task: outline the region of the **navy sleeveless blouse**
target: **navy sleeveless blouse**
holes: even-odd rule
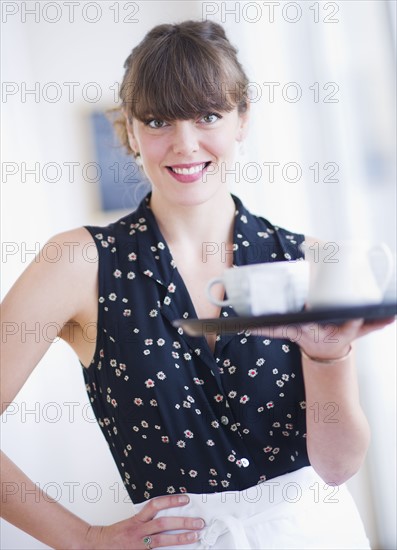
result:
[[[88,395],[100,427],[107,441],[131,500],[137,504],[155,496],[177,493],[208,493],[243,489],[309,465],[306,443],[305,395],[299,347],[290,341],[250,335],[249,331],[218,335],[213,354],[204,337],[191,337],[171,324],[177,318],[197,318],[191,299],[151,210],[149,193],[135,211],[106,227],[85,226],[94,238],[99,254],[99,304],[97,345],[92,363],[83,370]],[[262,262],[302,259],[303,255],[299,247],[305,237],[274,226],[264,219],[250,214],[237,197],[232,196],[236,206],[234,231],[233,264],[237,266]],[[221,316],[237,316],[231,306],[222,309]],[[211,242],[206,250],[214,252]]]

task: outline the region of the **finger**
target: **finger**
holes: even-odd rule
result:
[[[187,504],[190,500],[187,495],[174,495],[172,496],[164,496],[156,497],[150,500],[142,509],[139,513],[134,516],[135,519],[142,522],[147,522],[153,519],[159,511],[173,507],[183,506]]]
[[[190,531],[186,533],[172,534],[159,534],[151,536],[151,541],[150,546],[154,549],[158,548],[163,547],[173,548],[175,546],[182,545],[191,544],[199,540],[200,536],[200,531]]]
[[[205,524],[204,520],[202,518],[194,517],[172,517],[162,516],[151,521],[146,524],[148,528],[148,534],[152,534],[159,533],[166,531],[177,530],[198,530],[204,528]]]
[[[383,319],[385,320],[379,320],[369,321],[364,324],[361,328],[359,333],[357,337],[361,337],[366,335],[374,331],[383,329],[384,328],[395,321],[395,320],[394,316],[393,318]]]

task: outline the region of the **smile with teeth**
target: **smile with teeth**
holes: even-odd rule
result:
[[[208,164],[209,166],[209,162],[208,162],[196,165],[189,168],[179,168],[170,166],[169,168],[174,172],[177,174],[184,175],[188,175],[195,174],[201,172]]]

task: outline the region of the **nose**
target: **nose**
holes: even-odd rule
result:
[[[175,154],[188,156],[195,152],[197,152],[199,148],[198,130],[195,126],[194,121],[186,120],[188,121],[178,121],[175,123],[173,135],[172,147]]]

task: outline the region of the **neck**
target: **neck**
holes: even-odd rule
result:
[[[235,213],[235,205],[230,193],[218,193],[203,203],[191,205],[178,204],[168,201],[153,190],[150,202],[150,206],[162,233],[170,249],[183,251],[186,257],[202,256],[203,252],[214,254],[217,250],[221,251],[225,246],[229,248],[233,240],[233,233]]]

